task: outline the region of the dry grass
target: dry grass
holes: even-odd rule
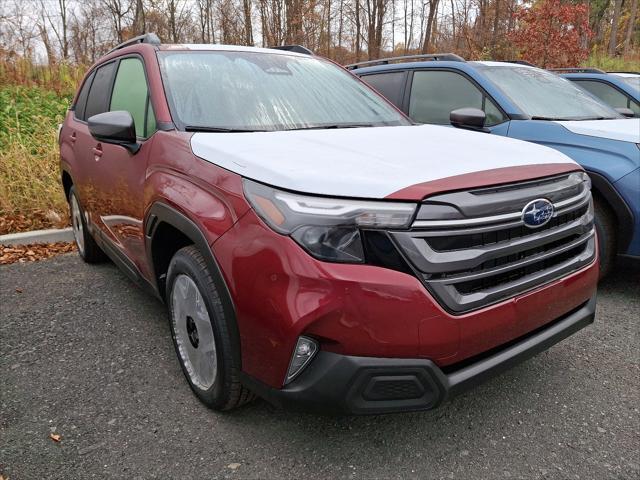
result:
[[[67,208],[61,186],[58,162],[59,154],[56,136],[57,126],[63,119],[70,97],[62,97],[55,93],[36,87],[9,86],[0,88],[0,224],[12,225],[11,230],[16,231],[22,230],[21,223],[11,219],[25,217],[29,220],[24,228],[40,228],[57,226],[67,218]]]

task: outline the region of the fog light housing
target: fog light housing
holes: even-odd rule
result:
[[[315,340],[301,335],[298,339],[295,347],[292,356],[285,381],[285,385],[292,381],[296,377],[300,374],[313,358],[319,349],[318,344]]]

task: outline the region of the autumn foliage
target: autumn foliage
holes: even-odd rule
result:
[[[560,0],[539,0],[531,4],[526,4],[515,12],[515,19],[518,27],[508,35],[522,58],[544,68],[564,67],[580,65],[589,56],[588,41],[591,36],[591,31],[589,27],[589,17],[587,5],[583,3],[564,2]]]

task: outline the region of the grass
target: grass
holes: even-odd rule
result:
[[[60,182],[59,163],[59,151],[56,138],[57,126],[62,121],[71,99],[70,95],[63,95],[35,86],[28,87],[12,85],[0,87],[0,222],[10,226],[0,229],[18,231],[27,228],[39,228],[55,226],[66,221],[67,215],[67,208]]]
[[[640,71],[640,57],[633,58],[611,57],[596,52],[591,54],[588,60],[584,64],[583,66],[595,67],[605,71]]]

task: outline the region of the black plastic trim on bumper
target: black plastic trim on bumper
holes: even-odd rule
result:
[[[596,300],[595,296],[573,312],[554,322],[547,328],[540,329],[503,349],[452,372],[446,374],[432,361],[425,359],[404,359],[346,356],[324,351],[320,352],[299,377],[281,390],[269,387],[243,373],[243,381],[248,387],[274,405],[285,409],[337,414],[371,414],[434,409],[443,402],[472,388],[486,380],[547,349],[593,322],[595,314]]]

